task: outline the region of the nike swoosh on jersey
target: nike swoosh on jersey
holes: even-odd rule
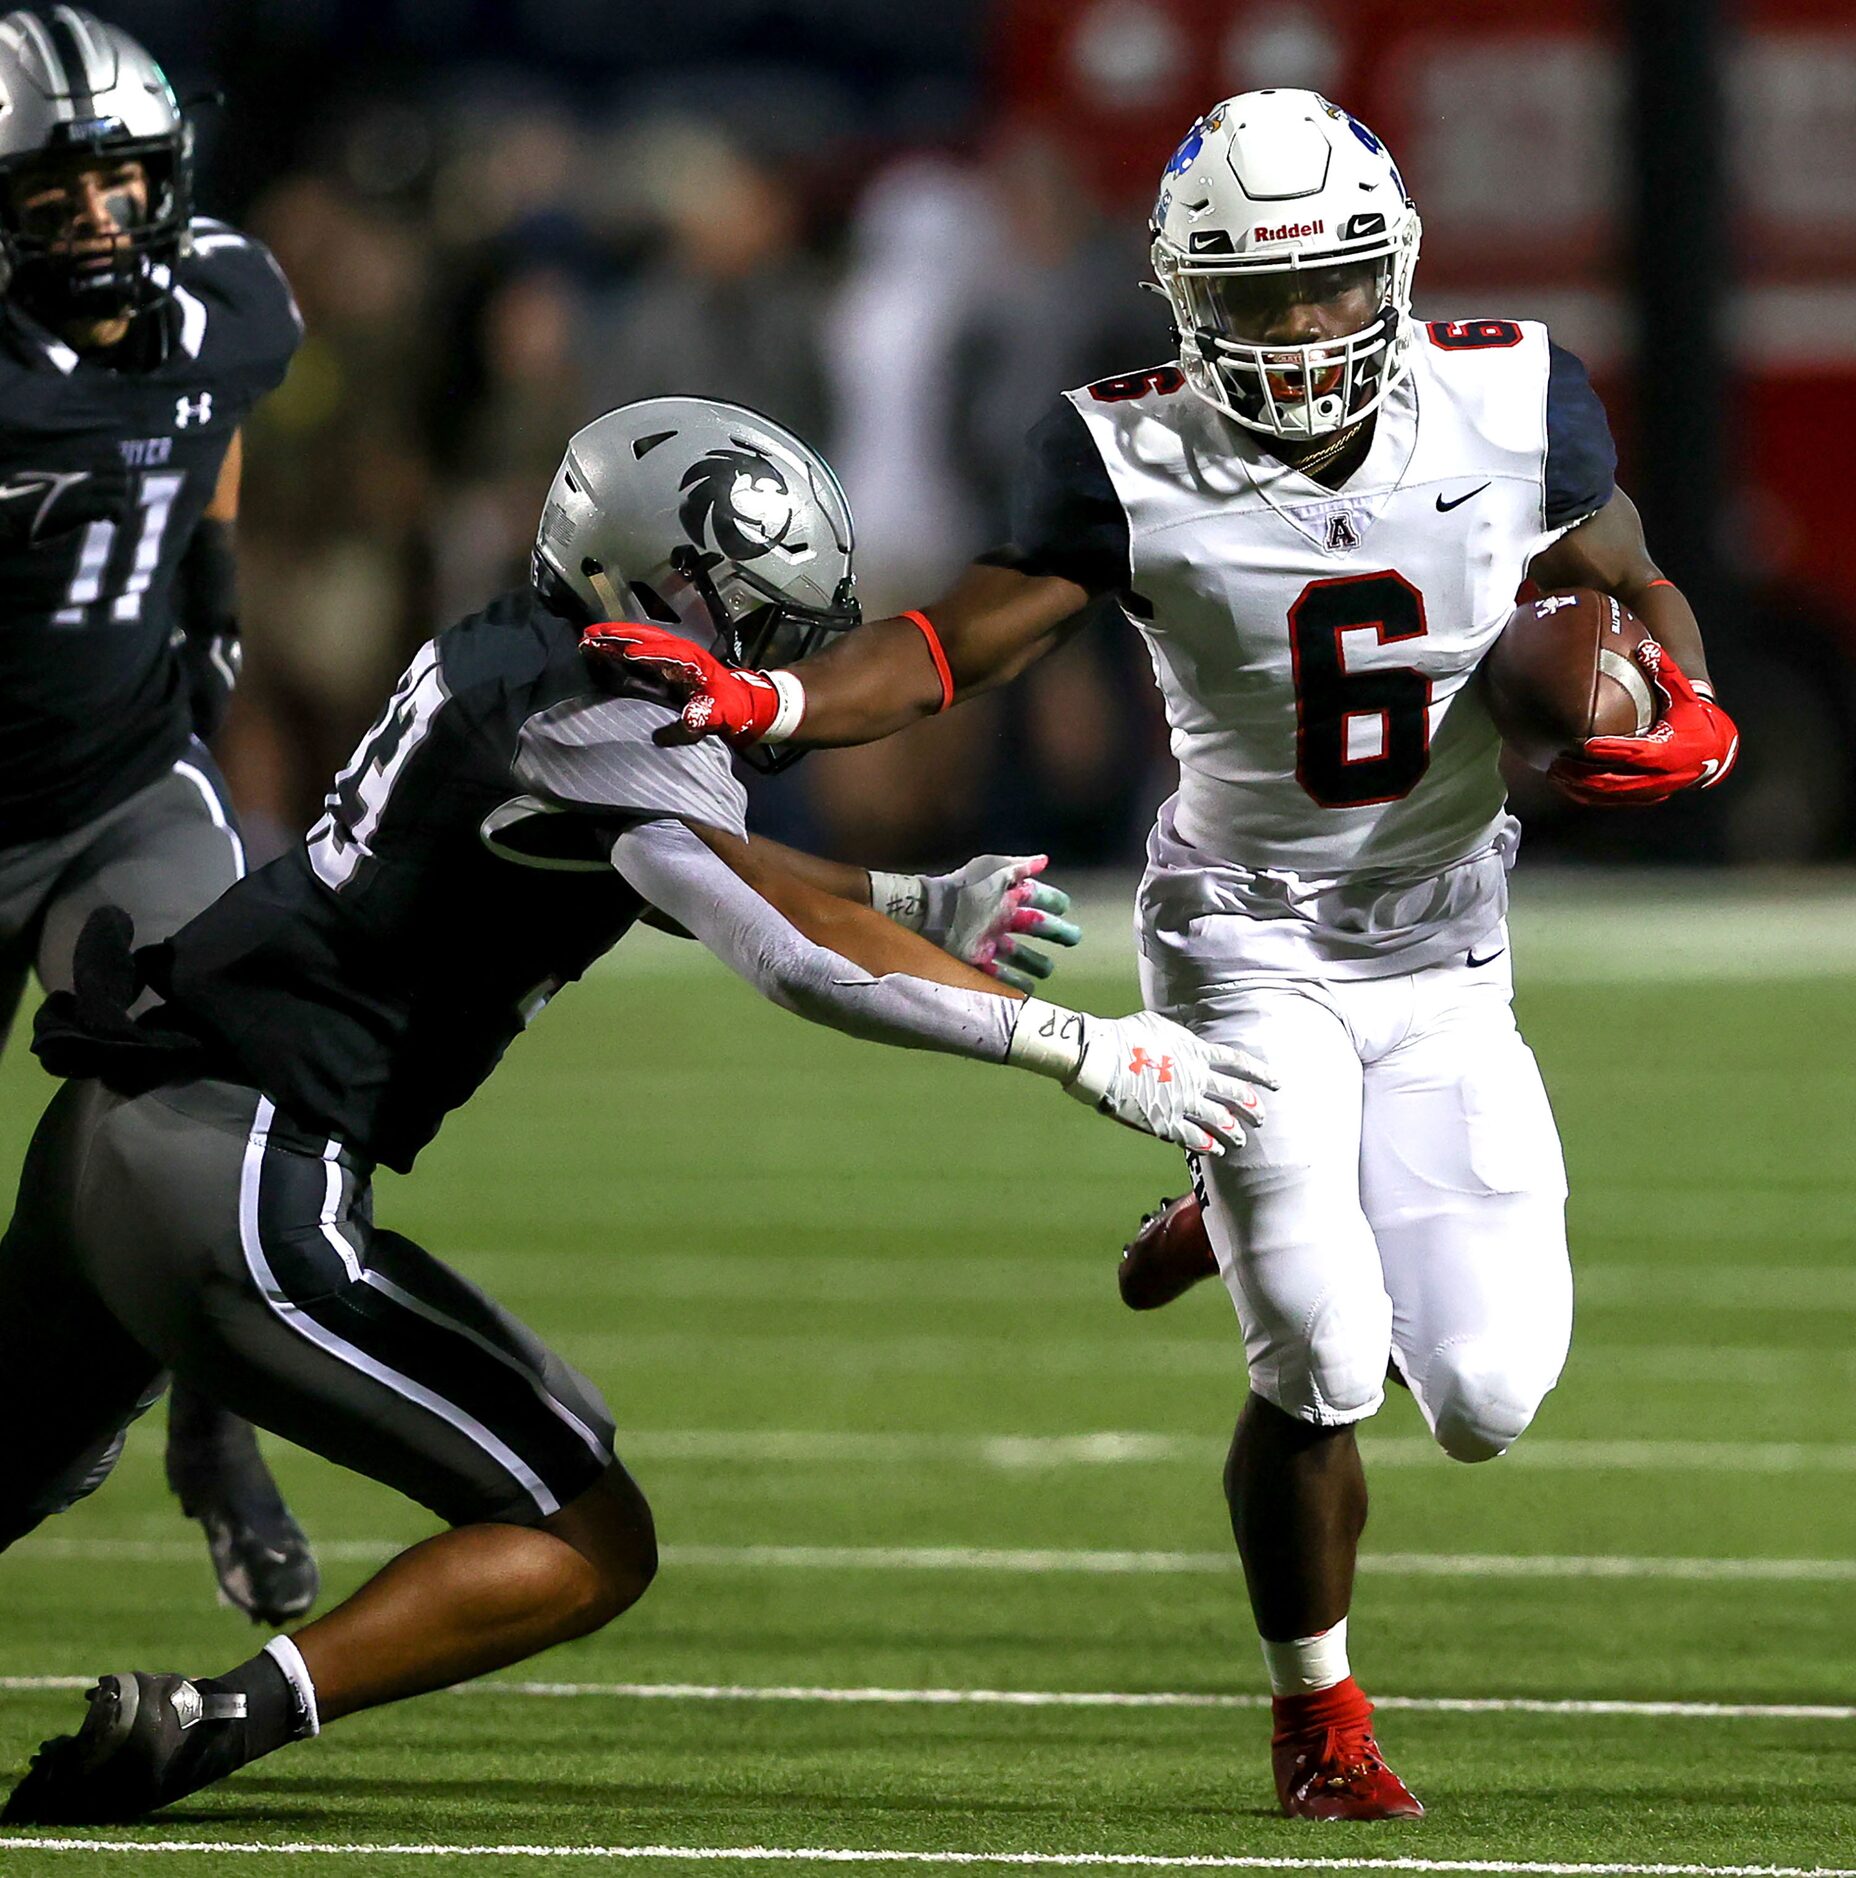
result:
[[[66,490],[89,479],[89,472],[24,471],[17,474],[0,488],[0,502],[36,496],[40,499],[40,505],[30,525],[28,539],[35,542],[44,530],[52,509]]]
[[[1440,492],[1435,499],[1435,505],[1438,513],[1445,513],[1465,503],[1491,486],[1486,482],[1465,494],[1446,501]]]
[[[1467,965],[1473,969],[1483,967],[1494,962],[1504,955],[1506,948],[1504,947],[1482,958],[1477,958],[1472,950],[1466,956]]]

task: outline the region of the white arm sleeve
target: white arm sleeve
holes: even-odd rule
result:
[[[1005,1062],[1018,1006],[1014,1000],[901,974],[878,977],[805,936],[678,820],[653,820],[628,829],[613,845],[612,865],[651,906],[669,916],[773,1002],[811,1020],[868,1040]]]

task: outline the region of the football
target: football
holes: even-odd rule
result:
[[[1656,691],[1636,656],[1637,648],[1651,636],[1641,621],[1611,595],[1578,588],[1523,603],[1513,611],[1482,665],[1489,709],[1504,742],[1532,767],[1545,770],[1561,755],[1575,754],[1588,736],[1640,736],[1650,729],[1660,709]]]

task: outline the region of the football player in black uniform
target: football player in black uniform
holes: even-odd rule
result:
[[[245,871],[236,823],[205,744],[222,717],[238,668],[231,532],[238,494],[240,425],[253,402],[280,379],[301,332],[289,290],[264,248],[225,225],[189,217],[190,131],[158,66],[129,35],[67,5],[0,18],[0,1044],[34,969],[47,990],[69,987],[74,943],[88,913],[107,902],[126,906],[145,939],[169,934]],[[316,1563],[267,1470],[250,1427],[180,1384],[169,1415],[168,1478],[187,1514],[203,1523],[223,1594],[258,1621],[281,1623],[315,1601]],[[117,1457],[117,1432],[44,1487],[48,1512],[95,1488]]]
[[[404,1170],[546,1001],[650,912],[701,941],[778,1003],[855,1035],[1031,1068],[1128,1126],[1215,1155],[1260,1117],[1249,1061],[1153,1015],[1090,1017],[1017,993],[906,927],[934,922],[976,956],[1041,922],[1028,864],[885,885],[875,908],[870,877],[746,838],[744,793],[721,745],[655,742],[676,714],[662,703],[610,690],[580,631],[607,614],[642,607],[742,663],[791,656],[855,625],[848,509],[827,465],[791,434],[739,407],[662,398],[609,414],[575,436],[544,511],[532,585],[444,632],[417,654],[303,845],[247,877],[165,943],[130,955],[120,912],[99,912],[80,940],[76,992],[47,1000],[36,1047],[69,1081],[40,1124],[0,1256],[0,1419],[31,1402],[36,1451],[0,1448],[0,1523],[36,1499],[35,1473],[107,1433],[157,1367],[202,1375],[253,1420],[423,1503],[452,1527],[398,1557],[343,1605],[217,1678],[129,1672],[100,1679],[78,1736],[48,1743],[6,1805],[9,1822],[92,1822],[138,1818],[341,1715],[478,1675],[603,1624],[643,1594],[657,1562],[650,1510],[612,1451],[613,1423],[596,1389],[490,1299],[408,1239],[373,1223],[368,1187],[376,1162]],[[137,1020],[127,1015],[145,984],[162,1000]]]

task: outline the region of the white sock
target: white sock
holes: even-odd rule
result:
[[[1309,1637],[1279,1642],[1260,1640],[1273,1695],[1279,1697],[1311,1694],[1336,1685],[1351,1675],[1347,1649],[1348,1620],[1344,1617],[1331,1628]]]
[[[319,1718],[313,1681],[301,1653],[289,1637],[279,1634],[265,1644],[264,1653],[272,1658],[294,1690],[299,1708],[299,1722],[298,1739],[313,1737],[319,1733]]]

